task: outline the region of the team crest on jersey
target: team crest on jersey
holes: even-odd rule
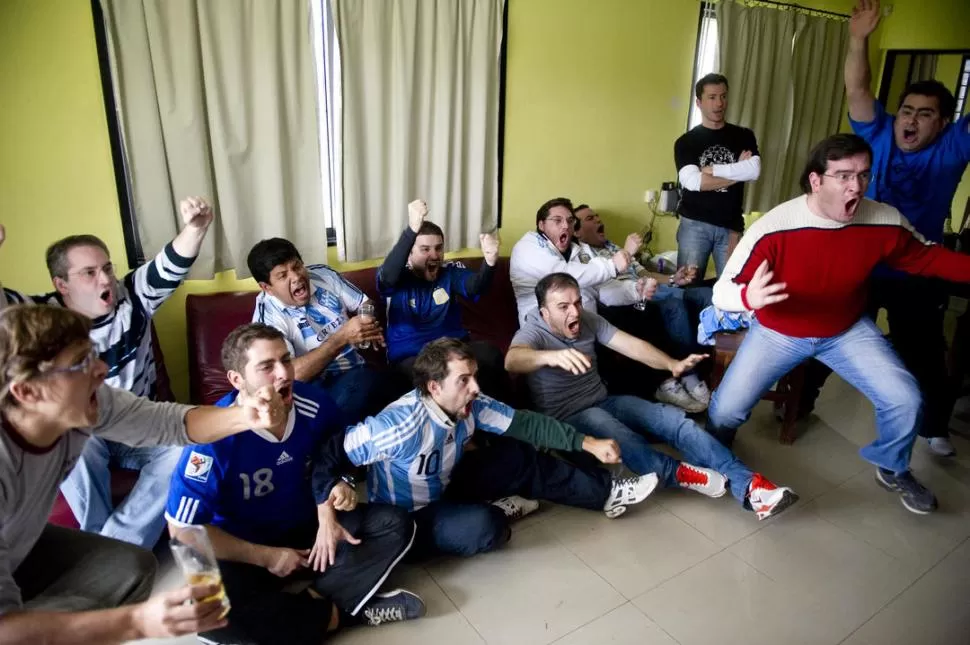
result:
[[[584,264],[588,264],[591,260],[591,259],[590,255],[584,252],[581,252],[578,257],[580,263]]]
[[[205,455],[192,451],[186,464],[184,474],[186,478],[205,483],[213,465],[213,457],[209,455]]]
[[[320,305],[332,311],[338,312],[342,309],[339,297],[324,289],[318,288],[315,294],[317,300]]]

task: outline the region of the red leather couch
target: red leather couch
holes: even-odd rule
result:
[[[189,295],[186,300],[187,328],[191,403],[212,404],[230,390],[220,358],[222,343],[232,329],[251,320],[257,292],[230,292],[201,295]],[[510,280],[508,257],[499,258],[491,288],[476,303],[460,298],[463,325],[470,333],[473,340],[486,340],[505,354],[518,327],[516,303]],[[375,268],[344,272],[344,276],[376,303],[384,302],[377,291]],[[512,379],[510,388],[514,399],[507,402],[512,405],[523,406],[527,400],[523,379]],[[362,354],[375,366],[387,365],[386,354],[383,349],[371,349]],[[477,270],[482,262],[482,258],[461,258],[462,262],[472,270]],[[376,313],[382,325],[386,327],[385,307],[377,306]]]

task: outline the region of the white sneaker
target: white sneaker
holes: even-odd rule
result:
[[[502,510],[507,518],[512,521],[522,518],[536,511],[539,507],[539,502],[518,496],[509,496],[492,502],[492,505]]]
[[[627,506],[642,502],[657,488],[659,481],[657,473],[650,473],[640,476],[613,479],[612,489],[603,509],[608,518],[613,519],[620,516],[627,510]]]
[[[755,473],[749,486],[747,501],[759,520],[763,520],[778,514],[799,500],[799,496],[792,489],[785,487],[778,487],[758,473]]]
[[[706,383],[700,380],[693,388],[687,389],[689,396],[699,402],[704,404],[705,407],[710,405],[711,393]]]
[[[689,413],[698,413],[707,409],[708,405],[693,398],[679,381],[675,379],[669,379],[660,385],[655,394],[656,401],[669,404],[680,408]]]
[[[944,457],[952,457],[956,455],[955,449],[948,437],[932,437],[927,439],[931,451],[936,455]]]
[[[680,486],[695,491],[712,498],[718,498],[724,495],[727,491],[726,487],[727,479],[724,475],[714,470],[689,464],[685,462],[681,462],[678,467],[675,476]]]

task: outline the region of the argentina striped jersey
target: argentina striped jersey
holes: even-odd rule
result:
[[[504,434],[512,421],[515,409],[482,394],[474,401],[470,417],[454,422],[428,397],[422,397],[418,390],[413,390],[385,408],[381,413],[347,429],[343,446],[351,462],[359,466],[368,466],[368,493],[371,502],[391,504],[413,512],[439,499],[450,482],[451,473],[463,454],[465,445],[477,429],[496,434]]]
[[[130,272],[117,285],[117,304],[113,312],[92,320],[90,337],[101,358],[110,367],[105,383],[113,387],[127,390],[139,396],[155,398],[156,373],[150,324],[151,318],[161,305],[177,288],[186,277],[194,259],[181,257],[170,242],[153,260]],[[44,295],[30,296],[4,287],[4,295],[8,304],[28,303],[65,306],[57,291]]]
[[[311,293],[309,305],[301,307],[290,307],[271,294],[264,291],[258,295],[252,321],[272,326],[283,333],[295,357],[303,356],[319,346],[335,331],[349,320],[348,312],[356,312],[366,298],[365,294],[336,271],[325,265],[307,265]],[[365,360],[348,344],[324,369],[324,374],[338,374],[363,365]]]

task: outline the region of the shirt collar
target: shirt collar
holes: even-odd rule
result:
[[[421,395],[421,400],[432,416],[439,423],[450,429],[454,429],[457,425],[440,407],[429,395]]]

